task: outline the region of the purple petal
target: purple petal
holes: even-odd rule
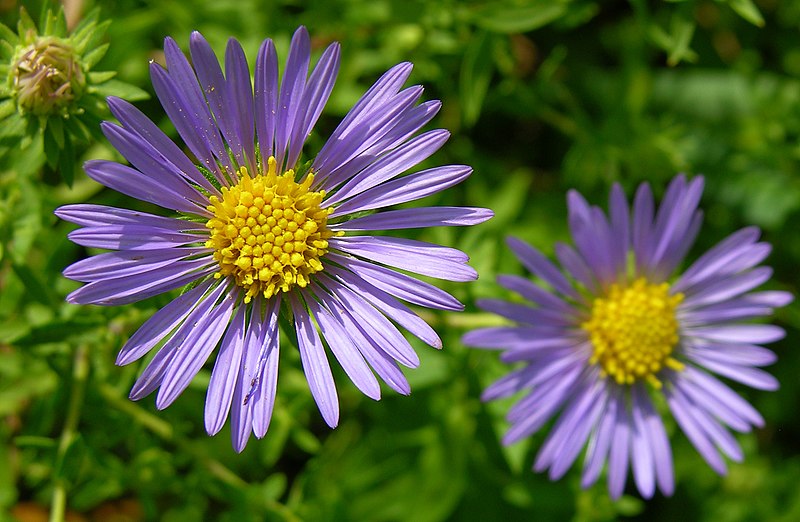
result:
[[[240,165],[248,165],[242,145],[242,141],[238,135],[239,130],[236,121],[236,103],[237,93],[230,91],[221,70],[217,57],[204,37],[199,32],[193,31],[190,37],[190,51],[197,78],[217,124],[231,149],[235,158]],[[248,72],[247,77],[248,92],[250,79]],[[226,57],[226,66],[230,65],[228,57]],[[252,94],[248,93],[249,97],[252,101]]]
[[[165,103],[177,104],[188,117],[188,121],[193,124],[193,134],[201,138],[220,163],[227,168],[229,173],[235,171],[220,135],[219,130],[200,87],[195,73],[185,56],[173,39],[166,37],[164,47],[168,78],[176,96],[166,100],[159,95],[159,98],[166,111]],[[159,94],[154,81],[154,87]],[[185,141],[187,139],[181,134]]]
[[[751,432],[751,423],[727,403],[696,384],[692,380],[676,378],[674,386],[680,389],[687,399],[699,408],[703,409],[707,413],[719,419],[727,425],[740,432]]]
[[[437,129],[425,133],[416,137],[380,158],[365,169],[354,176],[326,202],[331,205],[335,205],[395,177],[428,158],[442,146],[450,136],[449,132],[443,129]]]
[[[694,418],[688,401],[680,394],[668,390],[665,393],[669,407],[674,417],[681,429],[696,449],[711,468],[721,475],[726,474],[727,470],[725,463],[703,429]]]
[[[410,386],[397,364],[370,335],[362,331],[362,322],[352,316],[348,310],[334,296],[326,295],[325,303],[331,311],[332,315],[343,325],[345,333],[350,336],[352,344],[359,350],[369,364],[383,381],[392,389],[401,394],[410,395]]]
[[[257,344],[250,345],[248,349],[258,354],[258,359],[248,368],[244,368],[253,376],[250,381],[246,381],[242,384],[251,388],[242,399],[243,408],[249,400],[252,411],[253,432],[257,438],[263,438],[266,434],[270,425],[277,391],[277,383],[279,370],[280,334],[278,325],[281,299],[273,298],[268,301],[264,322],[258,328],[254,329],[259,335],[251,339]],[[256,303],[254,312],[260,313],[260,303]],[[254,384],[252,379],[257,379]]]
[[[689,309],[712,304],[733,298],[758,286],[769,280],[772,274],[772,268],[762,266],[753,269],[747,272],[724,278],[723,279],[704,286],[695,293],[689,294],[679,307],[679,310]]]
[[[131,197],[155,204],[168,209],[204,216],[210,216],[209,212],[203,207],[193,202],[183,194],[172,187],[160,182],[136,169],[114,162],[103,160],[89,160],[84,165],[84,169],[87,175],[99,183]]]
[[[278,91],[278,61],[275,48],[271,39],[266,39],[260,47],[256,61],[254,84],[254,101],[255,119],[259,148],[262,156],[262,160],[274,154],[274,141],[277,109]]]
[[[530,324],[530,325],[545,324],[555,326],[567,327],[573,324],[572,318],[566,317],[559,312],[540,308],[535,308],[498,299],[477,299],[476,306],[486,311],[499,315],[516,322]]]
[[[205,178],[194,164],[178,146],[145,115],[131,104],[119,98],[109,97],[107,101],[111,112],[127,130],[136,134],[158,152],[158,156],[168,168],[177,172],[191,182],[202,187],[212,194],[218,195],[219,191]]]
[[[387,316],[427,344],[436,348],[442,348],[441,340],[434,330],[423,320],[410,309],[389,294],[370,284],[353,273],[340,269],[329,267],[327,272],[336,277],[343,283],[348,286]]]
[[[507,243],[515,255],[528,270],[541,278],[562,294],[575,299],[581,298],[569,282],[558,269],[557,267],[548,260],[537,250],[533,247],[516,238],[508,237]]]
[[[234,391],[242,357],[245,332],[245,307],[240,305],[222,341],[208,387],[204,415],[206,432],[210,435],[214,435],[221,430],[230,411]]]
[[[656,453],[650,439],[649,427],[646,422],[645,413],[642,409],[640,403],[641,397],[637,398],[638,393],[633,391],[634,401],[632,409],[632,430],[631,461],[634,479],[638,489],[644,498],[652,498],[655,491],[655,467]]]
[[[419,357],[405,338],[387,318],[367,302],[357,293],[348,287],[335,282],[329,279],[321,279],[322,283],[326,285],[327,289],[338,298],[339,302],[348,310],[354,319],[361,319],[361,329],[369,337],[375,340],[383,351],[402,364],[411,368],[416,368],[419,364]]]
[[[728,325],[690,328],[685,330],[685,334],[709,340],[713,342],[726,343],[755,344],[760,344],[773,342],[782,339],[785,335],[785,331],[778,326],[766,324],[750,324],[742,325]]]
[[[157,228],[146,225],[126,225],[108,225],[87,227],[75,230],[68,234],[68,238],[75,243],[82,246],[115,250],[147,251],[152,250],[170,250],[186,245],[203,241],[209,235],[192,234]]]
[[[495,214],[488,209],[469,207],[423,207],[394,210],[382,212],[350,220],[343,223],[329,226],[333,230],[355,231],[366,230],[386,230],[416,228],[423,228],[439,226],[465,226],[479,224],[491,218]]]
[[[217,270],[217,266],[205,267],[210,262],[207,258],[198,260],[178,262],[162,268],[156,273],[147,273],[116,279],[96,281],[83,286],[69,294],[66,299],[69,303],[80,304],[116,305],[132,303],[185,285],[192,281],[199,280]]]
[[[310,59],[310,40],[307,30],[301,26],[295,32],[292,38],[286,65],[281,83],[275,140],[275,156],[278,166],[282,171],[294,167],[288,163],[283,169],[285,155],[289,140],[291,136],[303,95]]]
[[[572,315],[577,312],[571,305],[559,297],[528,280],[522,277],[514,275],[497,275],[497,282],[502,286],[537,304],[541,307],[559,312],[564,315]]]
[[[81,260],[66,268],[63,273],[65,277],[78,281],[87,282],[120,278],[152,271],[171,264],[184,258],[206,252],[206,248],[171,248],[158,250],[132,250],[104,253]]]
[[[339,418],[339,410],[338,397],[328,361],[323,346],[316,329],[304,307],[293,294],[290,294],[289,300],[294,319],[302,365],[311,392],[325,422],[332,428],[337,426]]]
[[[682,376],[696,384],[707,393],[722,401],[738,415],[758,428],[764,426],[764,418],[746,401],[727,386],[717,379],[700,370],[689,366],[681,374]]]
[[[226,154],[222,154],[224,147],[207,105],[199,91],[199,86],[191,68],[184,72],[192,76],[188,77],[178,72],[176,67],[169,73],[156,63],[151,61],[150,68],[152,85],[162,106],[184,142],[203,166],[213,172],[220,183],[225,181],[217,161],[223,161],[225,166],[233,170]],[[178,49],[177,54],[173,53],[174,56],[179,56],[181,61],[186,61]],[[165,51],[168,46],[165,42]]]
[[[289,152],[287,158],[287,165],[294,165],[298,160],[303,145],[327,102],[337,77],[339,66],[340,47],[338,43],[332,43],[323,53],[309,78],[298,110],[289,142]]]
[[[225,70],[229,105],[227,110],[230,114],[234,136],[228,141],[240,165],[247,165],[254,172],[256,168],[255,147],[254,106],[250,72],[243,49],[237,40],[230,38],[226,46],[225,65]]]
[[[567,197],[567,202],[569,214],[568,220],[571,234],[578,250],[598,280],[606,284],[615,281],[622,270],[620,267],[615,266],[615,243],[619,239],[613,237],[610,225],[604,213],[598,207],[590,207],[584,198],[576,190],[569,190]]]
[[[446,292],[432,285],[385,267],[351,257],[347,257],[330,253],[329,259],[349,270],[376,287],[394,296],[416,305],[438,309],[460,311],[464,309],[464,305]]]
[[[719,345],[713,344],[699,344],[695,343],[685,351],[689,357],[700,356],[704,360],[713,360],[720,363],[729,363],[737,365],[752,366],[764,366],[773,364],[777,359],[775,353],[768,349],[757,345],[741,344],[723,344]]]
[[[549,475],[552,480],[557,480],[564,475],[575,460],[583,447],[605,406],[607,398],[606,387],[595,378],[588,381],[585,388],[576,392],[575,398],[562,414],[544,444],[537,457],[534,469],[541,472],[547,465],[551,466]]]
[[[337,156],[344,137],[351,133],[356,126],[363,120],[363,116],[372,112],[377,107],[384,105],[388,100],[396,95],[409,76],[413,66],[409,62],[404,62],[393,67],[381,76],[350,110],[318,154],[314,162],[314,167],[316,171],[324,172],[325,177],[329,171],[342,163],[330,161],[331,156]],[[331,167],[326,169],[329,163],[336,163]]]
[[[475,329],[468,332],[462,337],[462,343],[472,347],[505,349],[511,347],[519,347],[524,348],[533,347],[546,349],[566,345],[573,346],[576,341],[566,337],[563,330],[555,328],[501,326],[499,327],[488,327]]]
[[[615,421],[609,456],[608,479],[608,483],[609,493],[612,499],[616,500],[622,495],[626,481],[630,451],[630,442],[631,430],[630,421],[623,398],[620,394],[616,399],[619,403],[616,408],[617,416]]]
[[[636,386],[633,391],[633,410],[638,411],[642,418],[641,430],[646,437],[653,454],[656,479],[660,490],[667,496],[671,496],[674,491],[674,478],[671,448],[669,442],[661,416],[656,412],[643,386]]]
[[[220,303],[213,307],[205,317],[195,323],[186,323],[183,328],[191,328],[175,355],[170,362],[157,396],[156,405],[158,409],[163,409],[169,406],[186,388],[207,360],[211,353],[218,344],[229,324],[234,305],[236,301],[235,296],[227,294]]]
[[[415,200],[437,193],[460,183],[472,174],[472,167],[455,165],[437,167],[399,178],[385,183],[366,191],[335,208],[334,212],[330,215],[331,219],[352,213],[382,208]]]
[[[172,193],[178,198],[188,201],[201,208],[205,207],[208,199],[193,186],[189,182],[178,169],[173,167],[154,147],[134,133],[124,128],[108,122],[102,122],[101,127],[102,132],[113,146],[139,171],[155,186]],[[191,207],[196,214],[198,209]]]
[[[61,219],[84,226],[123,225],[137,225],[169,230],[175,232],[208,232],[204,225],[190,221],[154,215],[143,212],[99,205],[83,204],[61,206],[54,213]]]
[[[559,262],[566,271],[578,282],[582,284],[591,294],[596,295],[600,292],[594,274],[580,254],[571,247],[561,242],[556,242],[554,247],[556,256]]]
[[[193,330],[197,324],[205,322],[212,308],[225,289],[225,285],[220,284],[212,292],[201,299],[178,329],[174,332],[148,365],[137,380],[132,389],[130,395],[131,400],[138,400],[155,390],[161,383],[171,363],[186,339],[189,332]]]
[[[364,236],[362,237],[345,237],[332,239],[328,242],[332,249],[336,249],[380,263],[424,275],[452,281],[471,281],[477,279],[477,272],[466,264],[467,256],[458,250],[420,241],[393,237]]]
[[[650,251],[654,247],[652,234],[653,224],[654,200],[649,184],[643,182],[637,190],[634,198],[632,222],[632,242],[636,263],[636,273],[645,273],[645,263]]]
[[[740,462],[743,458],[743,453],[741,448],[729,431],[722,426],[715,418],[707,414],[703,409],[698,407],[690,400],[684,396],[682,390],[676,387],[674,394],[681,396],[685,399],[685,406],[694,419],[709,438],[722,452],[735,461]]]
[[[619,405],[620,401],[610,397],[608,401],[607,406],[595,428],[588,442],[584,464],[584,469],[582,475],[581,486],[586,489],[598,479],[610,447]]]
[[[728,363],[702,357],[695,354],[691,358],[696,362],[706,368],[720,375],[754,388],[769,391],[776,391],[779,387],[779,382],[774,376],[760,369]]]
[[[418,101],[422,93],[422,87],[416,86],[402,91],[382,105],[360,119],[349,134],[340,138],[341,143],[337,143],[337,147],[324,166],[320,163],[317,172],[319,176],[312,187],[316,190],[322,188],[330,192],[390,151],[378,145],[386,142],[387,135],[403,122]]]
[[[709,276],[714,275],[731,261],[750,249],[760,235],[759,229],[755,227],[747,227],[732,234],[709,250],[699,258],[687,269],[673,286],[675,292],[682,292],[686,289],[701,282]]]
[[[579,365],[575,366],[537,387],[527,396],[519,401],[515,407],[528,412],[514,423],[504,436],[502,441],[504,445],[509,445],[538,431],[573,393],[582,369]]]
[[[207,281],[176,298],[149,318],[129,339],[121,349],[116,359],[115,364],[122,366],[137,360],[146,354],[182,321],[198,303],[202,297],[211,286],[211,281]]]
[[[233,448],[237,452],[241,452],[245,447],[253,428],[253,407],[249,402],[251,388],[257,377],[258,359],[262,344],[261,300],[257,295],[251,306],[250,320],[245,333],[242,359],[235,386],[230,415],[231,419],[231,435]]]
[[[613,263],[618,273],[624,273],[628,258],[628,254],[630,249],[630,228],[629,217],[630,213],[626,197],[622,188],[618,183],[614,183],[611,190],[609,200],[609,212],[611,224],[611,239],[613,247]]]
[[[351,338],[345,330],[342,324],[314,299],[305,295],[311,313],[317,321],[323,336],[334,355],[350,379],[362,393],[374,400],[380,400],[380,385],[357,348],[353,346]]]
[[[654,235],[657,239],[652,255],[648,260],[653,269],[662,264],[670,249],[680,245],[692,244],[687,239],[687,233],[691,228],[691,223],[703,192],[704,180],[702,176],[696,177],[683,189],[683,176],[677,176],[670,185],[661,204],[656,221]],[[670,197],[674,191],[675,202],[671,201]],[[672,187],[678,187],[675,191]]]

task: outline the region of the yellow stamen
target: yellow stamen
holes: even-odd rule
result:
[[[664,366],[677,371],[682,371],[685,365],[671,356],[679,338],[675,309],[683,299],[683,294],[670,295],[668,283],[651,284],[644,278],[640,278],[626,288],[613,283],[605,297],[596,298],[592,303],[590,319],[580,326],[588,333],[594,352],[589,362],[600,365],[602,374],[611,377],[620,385],[630,385],[642,379],[658,389],[663,384],[656,376]]]
[[[333,211],[332,207],[324,209],[320,207],[325,191],[309,191],[315,177],[310,172],[301,183],[296,183],[293,169],[278,176],[276,161],[272,156],[267,161],[267,172],[251,178],[246,168],[241,166],[237,185],[221,188],[222,197],[210,196],[208,209],[215,215],[205,224],[212,234],[205,246],[214,249],[214,257],[220,268],[215,277],[231,276],[237,284],[245,289],[245,303],[260,293],[267,299],[281,291],[285,292],[296,286],[305,287],[310,281],[310,275],[323,269],[320,259],[327,251],[329,238],[335,234],[326,227],[328,215]]]

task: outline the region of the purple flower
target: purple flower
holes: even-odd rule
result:
[[[738,231],[704,254],[680,275],[675,273],[700,229],[702,214],[697,208],[703,189],[703,177],[673,179],[657,212],[648,184],[639,186],[631,213],[620,185],[611,189],[609,217],[573,191],[568,194],[569,224],[576,248],[560,243],[554,246],[561,270],[533,247],[511,237],[507,242],[519,261],[548,287],[511,274],[498,276],[499,284],[533,302],[534,306],[494,299],[480,300],[479,307],[514,321],[515,325],[473,330],[462,339],[466,345],[505,350],[500,359],[508,363],[525,363],[484,390],[484,401],[526,392],[507,414],[512,425],[502,441],[507,445],[538,432],[551,418],[557,418],[533,465],[537,473],[548,469],[553,481],[565,475],[585,446],[582,486],[586,488],[598,479],[606,461],[609,492],[616,499],[624,490],[629,465],[641,496],[652,497],[656,486],[667,496],[673,493],[674,481],[670,446],[661,416],[667,409],[697,450],[713,469],[723,475],[727,467],[720,453],[738,462],[744,454],[729,429],[745,433],[764,424],[760,413],[712,373],[764,391],[778,388],[776,378],[758,368],[775,362],[774,353],[758,345],[782,339],[784,331],[775,325],[750,323],[749,319],[769,316],[774,308],[788,304],[793,296],[782,291],[750,291],[768,280],[772,269],[757,265],[767,257],[771,246],[758,240],[760,231],[751,227]]]
[[[136,108],[120,99],[109,98],[109,107],[120,123],[103,122],[102,132],[132,166],[102,160],[86,162],[85,171],[91,178],[121,193],[177,212],[180,217],[165,217],[142,212],[87,204],[62,206],[55,214],[82,227],[68,236],[80,246],[112,250],[72,264],[64,272],[67,277],[87,284],[67,296],[71,303],[110,305],[130,303],[188,285],[188,290],[147,320],[118,353],[117,364],[128,364],[161,346],[132,389],[131,398],[137,400],[158,389],[156,406],[165,409],[179,396],[218,346],[204,411],[207,433],[217,434],[230,412],[234,449],[242,451],[252,431],[260,438],[267,432],[275,400],[279,354],[279,317],[293,325],[309,389],[329,427],[338,425],[338,398],[326,352],[330,350],[354,384],[368,397],[380,399],[378,377],[400,394],[411,390],[398,365],[417,367],[419,358],[394,322],[436,349],[442,347],[438,335],[403,302],[444,310],[462,310],[462,304],[444,291],[394,269],[452,281],[469,281],[478,277],[462,251],[424,242],[385,235],[371,236],[368,231],[477,224],[493,216],[482,208],[429,207],[374,211],[423,198],[463,181],[472,173],[468,165],[443,166],[403,175],[438,150],[450,134],[440,129],[416,134],[440,110],[438,100],[418,104],[423,87],[402,88],[413,66],[404,62],[387,71],[352,108],[312,161],[301,163],[303,147],[333,88],[339,65],[339,44],[330,44],[309,75],[310,38],[302,26],[293,36],[286,65],[279,80],[277,55],[272,40],[264,40],[257,57],[253,84],[241,45],[231,38],[226,49],[224,74],[208,42],[196,31],[190,38],[191,66],[173,39],[165,39],[166,69],[151,62],[152,83],[163,106],[198,165]]]

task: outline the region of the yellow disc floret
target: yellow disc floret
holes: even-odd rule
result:
[[[596,298],[592,303],[590,319],[581,325],[588,334],[593,348],[592,363],[600,365],[602,374],[614,379],[619,385],[630,385],[640,380],[646,380],[656,388],[661,388],[661,383],[655,375],[665,366],[680,372],[683,368],[683,364],[671,356],[679,338],[675,309],[683,299],[683,294],[670,295],[668,283],[652,284],[642,277],[628,286],[612,285],[605,297]]]
[[[240,169],[238,184],[221,188],[221,197],[210,196],[208,210],[215,214],[206,224],[212,235],[205,245],[214,249],[214,257],[220,267],[215,277],[230,277],[245,290],[245,303],[260,293],[267,299],[281,291],[286,292],[295,286],[304,287],[310,283],[310,275],[323,269],[320,259],[327,251],[329,238],[334,235],[326,226],[328,216],[334,208],[323,209],[320,205],[325,195],[324,191],[309,191],[314,178],[311,172],[299,184],[292,169],[278,176],[275,158],[270,157],[267,163],[267,172],[251,178],[245,166]]]

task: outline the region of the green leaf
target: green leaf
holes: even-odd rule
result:
[[[15,112],[5,119],[0,126],[0,139],[25,135],[26,122],[25,118],[17,112]]]
[[[472,9],[470,15],[470,20],[478,26],[488,30],[504,33],[520,33],[534,30],[549,24],[567,14],[567,8],[571,0],[534,0],[522,4],[510,3],[506,1],[499,1],[489,2]]]
[[[463,118],[466,126],[472,126],[479,118],[484,99],[488,89],[494,69],[491,57],[491,51],[493,40],[486,32],[478,31],[473,35],[465,52],[460,72],[459,85]]]
[[[116,96],[129,101],[135,101],[144,100],[149,98],[149,94],[142,89],[133,85],[117,80],[110,80],[102,84],[91,87],[91,91],[104,97],[112,96]]]
[[[1,121],[10,116],[16,112],[16,105],[13,99],[7,99],[0,102],[0,121]]]
[[[107,43],[101,45],[84,55],[83,60],[86,70],[90,69],[99,62],[106,53],[110,45]],[[93,79],[92,76],[93,73],[89,73],[90,81],[97,83],[108,80],[116,74],[115,72],[111,72],[111,76],[101,80]],[[103,74],[110,74],[108,73],[100,73]]]
[[[19,42],[19,38],[15,32],[4,24],[0,23],[0,40],[3,40],[7,42],[12,46],[16,46]]]
[[[116,76],[116,71],[104,71],[100,72],[90,72],[88,75],[88,79],[90,83],[96,85],[101,84],[110,80]]]
[[[732,9],[744,19],[757,26],[758,27],[763,27],[765,23],[762,15],[757,7],[752,0],[729,0],[729,4]]]
[[[62,152],[59,157],[59,162],[58,166],[62,179],[68,187],[71,187],[74,181],[75,171],[76,168],[75,153],[70,135],[66,135]]]
[[[649,29],[649,36],[651,41],[668,53],[667,61],[668,65],[674,66],[683,61],[692,62],[697,61],[697,54],[690,47],[696,25],[693,20],[687,19],[677,15],[672,18],[670,26],[670,33],[668,33],[662,28],[654,24]]]

